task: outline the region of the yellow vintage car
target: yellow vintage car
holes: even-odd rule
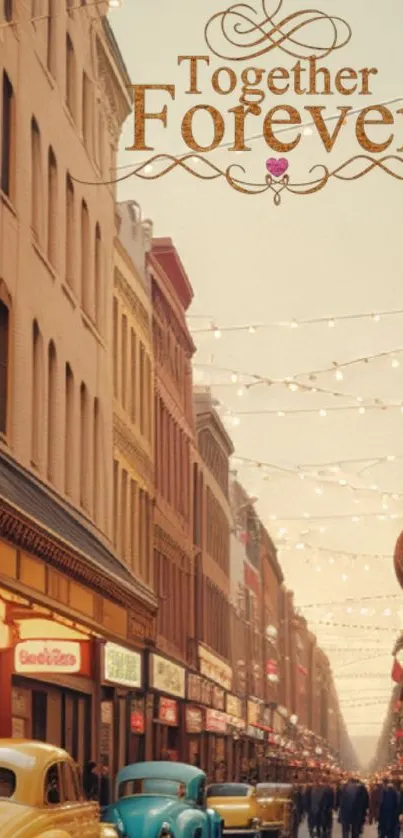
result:
[[[292,787],[287,785],[271,784],[260,784],[255,787],[245,783],[216,783],[207,788],[207,805],[219,813],[223,821],[223,835],[229,835],[238,834],[242,835],[251,833],[264,835],[279,836],[288,834],[290,816]]]
[[[113,827],[99,822],[99,808],[96,803],[86,802],[83,798],[79,773],[75,764],[69,755],[61,749],[43,743],[12,739],[8,740],[0,739],[0,838],[117,838],[118,833]]]

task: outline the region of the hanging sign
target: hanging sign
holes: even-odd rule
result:
[[[186,732],[190,734],[198,734],[202,732],[203,728],[203,713],[202,709],[197,707],[191,706],[187,706],[185,711],[186,727]]]
[[[249,700],[247,704],[247,721],[248,725],[256,726],[259,724],[260,712],[260,705],[258,702]]]
[[[165,724],[172,726],[178,726],[178,705],[176,701],[162,697],[159,700],[159,713],[158,717],[159,721]]]
[[[176,696],[180,698],[185,698],[185,669],[179,665],[175,664],[168,660],[157,655],[153,654],[150,660],[150,666],[151,670],[150,675],[151,685],[153,689]]]
[[[206,731],[210,732],[226,734],[227,730],[227,715],[216,710],[208,709],[206,710],[205,727]]]
[[[104,645],[104,680],[119,685],[135,689],[141,688],[142,684],[142,659],[141,654],[109,642]]]
[[[207,678],[221,685],[226,690],[230,691],[232,687],[232,680],[233,676],[232,669],[223,661],[211,653],[201,645],[199,643],[198,650],[200,668],[200,672]]]
[[[56,640],[25,640],[16,644],[14,652],[14,669],[17,674],[37,674],[44,673],[78,674],[81,669],[81,647],[79,642]]]
[[[242,718],[243,714],[242,709],[242,701],[238,697],[231,695],[227,695],[226,710],[227,714],[234,717],[238,718]]]

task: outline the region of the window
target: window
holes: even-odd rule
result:
[[[88,509],[88,432],[89,428],[88,421],[88,394],[86,386],[82,382],[80,389],[80,503],[82,507]]]
[[[6,434],[7,430],[8,406],[8,392],[9,370],[9,310],[5,303],[0,300],[0,433]]]
[[[55,15],[57,15],[58,11],[59,0],[49,0],[48,11],[49,16],[47,22],[47,66],[52,75],[56,76],[56,51],[57,47],[56,40],[56,36]]]
[[[91,83],[86,73],[83,73],[82,100],[82,132],[85,145],[88,151],[92,152],[92,88]]]
[[[74,195],[74,189],[72,181],[69,175],[67,175],[66,180],[66,236],[65,241],[66,245],[65,258],[66,281],[68,285],[72,287],[74,284],[74,264],[75,242],[75,218]]]
[[[37,321],[34,321],[33,328],[33,364],[32,407],[32,461],[34,465],[39,466],[42,452],[41,449],[42,431],[43,393],[43,343],[42,338]]]
[[[137,385],[137,346],[136,335],[133,329],[131,329],[131,355],[130,374],[131,382],[130,391],[131,397],[130,412],[131,420],[134,424],[136,420],[136,409],[137,395],[136,391]]]
[[[65,373],[65,464],[65,491],[67,495],[72,496],[73,492],[74,466],[74,378],[72,370],[69,364],[66,364]]]
[[[34,117],[31,119],[31,224],[32,230],[37,240],[41,241],[41,215],[43,202],[42,199],[42,171],[41,148],[41,139],[38,125]]]
[[[3,71],[2,102],[2,140],[1,151],[2,155],[1,164],[1,190],[10,197],[12,190],[12,175],[11,171],[13,148],[13,117],[14,97],[12,85],[7,74]]]
[[[140,431],[142,435],[144,434],[145,420],[145,354],[144,345],[140,342],[140,406]]]
[[[75,57],[73,44],[69,35],[67,33],[66,40],[66,102],[72,116],[75,117]]]
[[[128,332],[127,319],[126,315],[122,315],[121,345],[121,373],[122,377],[121,386],[121,403],[123,408],[126,409],[127,393],[127,356],[128,352],[127,341]]]
[[[118,532],[118,520],[119,498],[119,463],[115,459],[114,463],[113,476],[113,537],[114,547],[117,548]]]
[[[89,217],[87,205],[85,201],[82,201],[81,206],[81,301],[84,309],[88,314],[89,310],[90,293],[89,282],[90,245],[89,232]]]
[[[95,322],[99,330],[101,327],[102,297],[102,250],[101,231],[98,222],[95,229],[95,256],[94,265],[95,281],[94,285],[95,299]]]
[[[50,767],[46,775],[44,792],[45,802],[49,805],[56,805],[60,803],[62,799],[60,783],[60,779],[59,766],[56,764]]]
[[[3,9],[4,17],[5,21],[10,22],[12,21],[13,17],[13,0],[3,0]]]
[[[72,803],[76,802],[80,799],[76,781],[73,771],[73,767],[69,763],[65,762],[60,764],[63,792],[63,801]]]
[[[127,511],[128,489],[128,473],[123,468],[121,478],[121,502],[120,500],[121,518],[120,524],[121,530],[121,557],[126,561],[127,547]]]
[[[15,792],[16,786],[16,776],[13,771],[3,767],[0,767],[0,798],[11,798]]]
[[[114,397],[117,398],[118,396],[118,334],[119,312],[118,300],[114,296],[113,303],[113,387]]]
[[[57,446],[57,432],[56,428],[57,420],[57,362],[55,346],[51,340],[48,350],[48,415],[47,440],[48,444],[47,455],[47,477],[53,483],[55,479],[55,469]]]
[[[57,165],[55,156],[52,148],[49,148],[48,159],[48,249],[48,258],[50,263],[55,267],[57,259],[57,231],[58,227],[57,202]]]
[[[97,398],[94,401],[93,426],[93,510],[94,520],[97,521],[98,519],[99,492],[100,470],[100,452],[101,448],[100,441],[100,417],[99,402]]]

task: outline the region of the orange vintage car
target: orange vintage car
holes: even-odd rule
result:
[[[223,835],[261,834],[277,838],[289,834],[292,786],[288,785],[272,784],[259,784],[255,787],[245,783],[217,783],[210,786],[207,790],[207,805],[219,813],[223,821]]]
[[[98,804],[84,801],[78,769],[73,760],[65,751],[44,743],[10,739],[0,739],[0,838],[117,838],[118,834],[114,827],[100,823]]]

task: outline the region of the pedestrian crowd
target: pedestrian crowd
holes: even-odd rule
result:
[[[292,818],[292,838],[297,838],[300,825],[306,816],[310,838],[331,838],[334,818],[336,816],[341,826],[343,838],[361,838],[366,823],[377,825],[378,838],[400,838],[400,833],[403,823],[403,793],[400,782],[393,782],[388,776],[380,783],[373,783],[369,788],[356,776],[352,775],[344,785],[333,786],[329,775],[318,779],[304,788],[297,783],[293,785]]]

